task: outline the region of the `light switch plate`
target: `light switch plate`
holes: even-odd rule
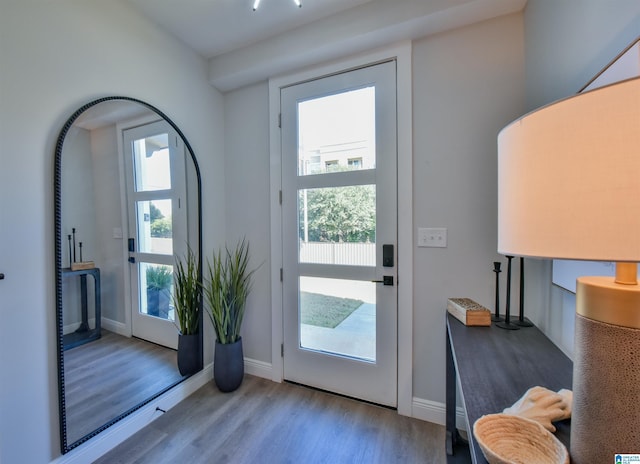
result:
[[[447,247],[447,228],[418,228],[418,247]]]

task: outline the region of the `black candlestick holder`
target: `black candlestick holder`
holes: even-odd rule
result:
[[[496,324],[497,327],[508,330],[518,330],[521,328],[510,321],[510,315],[511,286],[512,260],[514,256],[506,256],[508,261],[507,274],[507,288],[505,312],[505,316],[504,321],[498,322]]]
[[[524,290],[525,286],[524,281],[524,258],[520,256],[520,284],[519,307],[519,317],[514,323],[521,327],[531,327],[535,325],[531,321],[524,317]]]
[[[77,262],[76,261],[76,228],[72,228],[72,232],[73,250],[73,263]]]
[[[499,314],[500,303],[499,292],[499,275],[501,272],[501,262],[494,262],[494,267],[493,271],[496,277],[495,286],[495,310],[494,314],[491,319],[494,322],[499,322],[504,320]]]
[[[71,234],[68,234],[69,255],[69,266],[70,268],[73,263],[72,246],[72,241],[71,243],[72,238]]]

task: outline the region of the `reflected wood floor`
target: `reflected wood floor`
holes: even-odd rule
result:
[[[162,416],[96,461],[100,464],[129,463],[249,464],[258,463],[281,464],[350,463],[412,463],[445,464],[445,427],[398,415],[396,411],[292,384],[281,384],[251,376],[246,376],[242,385],[236,392],[223,394],[210,382]]]
[[[102,329],[101,339],[64,351],[66,416],[67,422],[67,443],[71,444],[106,423],[181,379],[177,366],[177,351],[138,339],[126,337]]]

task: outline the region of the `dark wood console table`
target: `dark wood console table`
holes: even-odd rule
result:
[[[81,302],[81,323],[79,328],[75,332],[63,335],[63,349],[66,350],[100,338],[101,336],[101,296],[100,273],[99,268],[95,268],[78,270],[71,270],[69,267],[62,270],[63,277],[72,276],[80,276]],[[92,276],[94,280],[94,297],[95,319],[95,325],[93,329],[89,326],[88,309],[87,280],[88,275]]]
[[[486,414],[499,413],[514,403],[532,386],[542,386],[555,391],[572,388],[572,361],[536,327],[524,328],[515,331],[505,330],[495,327],[468,327],[447,313],[446,415],[447,429],[446,448],[449,462],[472,462],[476,464],[487,463],[472,432],[473,425],[477,419]],[[456,381],[458,383],[469,429],[468,452],[455,427],[456,413]],[[570,420],[556,422],[556,436],[569,450]],[[471,460],[465,459],[467,453],[471,454]]]

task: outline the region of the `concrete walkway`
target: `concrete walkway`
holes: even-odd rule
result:
[[[301,344],[305,348],[333,353],[341,355],[375,361],[376,348],[375,337],[376,328],[375,324],[376,320],[375,314],[376,308],[375,304],[369,303],[364,303],[337,326],[333,329],[303,324],[301,326]]]

